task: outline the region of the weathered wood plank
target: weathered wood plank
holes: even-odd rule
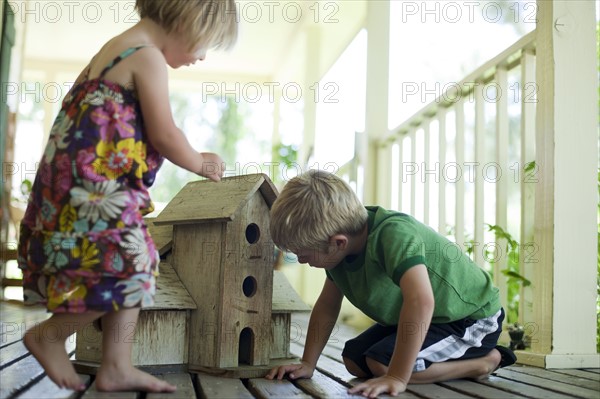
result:
[[[593,390],[600,393],[600,378],[592,380],[575,376],[558,373],[553,370],[548,370],[539,368],[527,367],[511,367],[509,370],[546,379],[555,382],[559,382],[567,384],[575,385],[579,387]]]
[[[597,374],[600,374],[600,369],[583,369],[585,370],[577,369],[553,369],[552,371],[559,373],[576,377],[581,378],[589,379],[596,382],[600,381],[600,376]]]
[[[472,396],[466,395],[454,390],[435,384],[408,384],[407,391],[426,398],[430,399],[434,399],[438,398],[440,399],[451,398],[455,399],[468,398],[472,398]]]
[[[348,388],[336,381],[331,379],[327,376],[316,369],[311,379],[301,379],[295,380],[295,384],[304,391],[313,396],[318,397],[329,397],[344,398],[354,396],[347,392]]]
[[[6,398],[25,389],[29,385],[42,379],[44,375],[44,371],[42,367],[32,355],[29,355],[16,362],[0,370],[0,398]],[[74,340],[68,339],[65,346],[67,353],[71,354],[74,350]]]
[[[20,391],[30,384],[40,380],[43,376],[44,371],[32,355],[27,357],[7,367],[0,371],[0,381],[2,382],[0,385],[0,398],[7,398],[15,393]]]
[[[311,396],[305,393],[288,380],[268,380],[263,378],[249,379],[249,387],[256,396],[257,397],[262,399],[271,398],[311,398]]]
[[[51,316],[44,307],[38,306],[26,306],[4,303],[2,303],[0,314],[0,347],[13,343],[21,339],[27,330],[36,324],[45,320]]]
[[[177,387],[177,391],[173,393],[149,393],[146,395],[146,399],[186,399],[195,398],[196,396],[191,374],[187,373],[173,373],[171,374],[158,374],[156,377],[166,381]]]
[[[18,399],[38,399],[42,398],[47,399],[74,399],[79,397],[80,393],[69,389],[65,389],[58,386],[46,376],[34,385],[15,398]],[[90,383],[91,379],[90,375],[78,374],[82,381],[87,387]]]
[[[591,368],[582,369],[585,371],[591,372],[593,373],[600,374],[600,368],[595,368],[589,369]]]
[[[202,397],[213,399],[238,398],[242,399],[247,398],[253,398],[252,394],[250,393],[239,379],[234,379],[212,376],[211,375],[198,373],[197,376],[197,382],[199,386]]]
[[[523,394],[516,394],[508,392],[504,390],[479,383],[479,382],[467,380],[454,380],[438,384],[441,386],[446,387],[462,393],[464,394],[487,399],[499,399],[522,398]]]
[[[539,399],[558,399],[569,398],[572,396],[565,395],[552,391],[513,380],[510,380],[491,375],[488,379],[478,381],[482,384],[505,390],[505,391],[528,397]]]
[[[136,399],[140,396],[138,392],[101,392],[96,389],[95,383],[93,383],[86,391],[80,399]]]
[[[11,364],[28,355],[29,353],[22,341],[17,341],[0,349],[0,369],[1,369]]]
[[[544,387],[544,388],[568,395],[572,395],[582,397],[584,398],[597,399],[598,395],[598,391],[556,381],[536,376],[520,373],[506,368],[497,370],[496,374],[502,377],[521,382],[537,386]]]

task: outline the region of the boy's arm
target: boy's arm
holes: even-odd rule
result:
[[[361,392],[366,397],[376,397],[378,394],[388,392],[395,395],[405,390],[412,373],[414,363],[420,350],[431,321],[434,307],[434,298],[427,270],[425,265],[421,264],[412,267],[404,273],[399,283],[403,296],[403,304],[400,312],[397,337],[393,354],[385,376],[369,380],[352,388],[349,392],[354,393]]]
[[[421,264],[410,268],[399,281],[403,296],[403,303],[400,313],[395,349],[388,368],[388,375],[407,383],[410,378],[416,358],[422,346],[432,318],[434,307],[434,298],[426,266]]]
[[[337,320],[341,306],[343,295],[337,286],[327,277],[321,293],[311,313],[302,361],[302,364],[287,365],[273,368],[267,375],[266,378],[271,379],[275,378],[282,379],[287,372],[292,379],[301,378],[311,378],[315,368],[319,357],[329,338]]]

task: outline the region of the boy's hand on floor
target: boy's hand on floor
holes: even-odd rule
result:
[[[406,383],[396,378],[387,375],[377,378],[371,379],[359,384],[348,390],[349,393],[353,394],[357,393],[369,398],[376,398],[379,394],[388,393],[392,396],[395,396],[406,390]]]
[[[306,378],[311,378],[314,372],[314,367],[305,362],[298,364],[293,364],[276,367],[272,369],[264,378],[271,379],[277,378],[275,379],[281,380],[287,373],[291,379]]]

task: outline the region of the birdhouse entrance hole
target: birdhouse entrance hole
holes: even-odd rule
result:
[[[252,364],[252,355],[254,352],[254,333],[248,326],[241,331],[240,335],[238,357],[238,364]]]
[[[246,240],[251,244],[257,243],[260,237],[260,229],[258,225],[254,223],[252,223],[247,226],[245,234]]]
[[[254,277],[250,276],[249,276],[244,279],[242,287],[244,295],[247,297],[252,297],[257,291],[257,281]]]

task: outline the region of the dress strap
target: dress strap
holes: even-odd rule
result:
[[[101,78],[113,67],[122,60],[127,57],[134,53],[138,50],[147,46],[145,45],[135,47],[131,47],[125,50],[120,54],[105,67],[102,71],[99,76]]]

